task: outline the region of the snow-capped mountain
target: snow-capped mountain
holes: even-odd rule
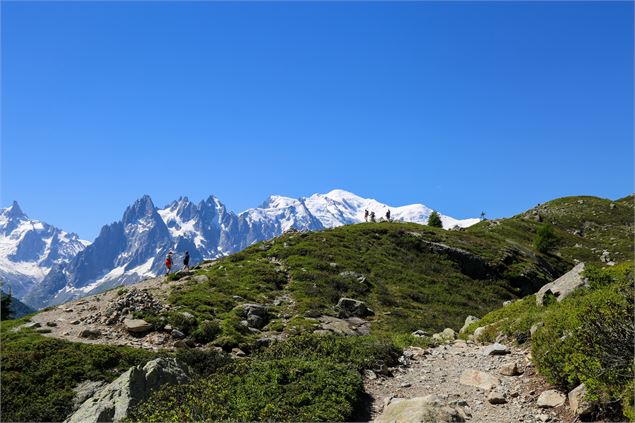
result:
[[[86,247],[89,243],[80,239],[76,234],[68,233],[41,221],[29,219],[27,215],[23,212],[17,202],[13,202],[11,207],[0,210],[0,279],[5,285],[1,288],[6,292],[11,291],[12,295],[19,298],[23,297],[33,285],[43,280],[50,271],[52,267],[66,263]]]
[[[189,251],[192,264],[207,258],[211,259],[239,251],[256,242],[272,238],[292,228],[300,230],[320,230],[364,221],[365,210],[374,213],[379,221],[389,209],[393,220],[426,223],[432,209],[420,204],[394,207],[341,190],[335,190],[325,194],[315,194],[307,198],[296,199],[280,196],[271,196],[261,205],[238,214],[229,211],[214,195],[196,204],[183,197],[159,210],[148,196],[144,196],[125,210],[121,221],[104,226],[94,242],[76,255],[70,262],[56,266],[31,289],[24,299],[26,303],[39,308],[100,291],[122,284],[129,284],[164,272],[164,258],[169,250],[176,252],[176,265],[180,264],[184,252]],[[471,226],[479,219],[458,220],[441,214],[444,227]]]

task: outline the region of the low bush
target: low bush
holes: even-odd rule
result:
[[[291,338],[287,341],[275,343],[270,347],[258,353],[258,357],[265,359],[300,358],[308,360],[317,359],[329,359],[338,363],[344,363],[360,371],[364,369],[375,369],[396,364],[401,352],[390,339],[380,339],[365,336],[357,337],[336,336],[305,334]]]
[[[563,302],[544,318],[544,327],[537,332],[534,338],[532,351],[538,368],[551,382],[568,391],[581,383],[585,383],[588,390],[588,399],[597,400],[607,407],[605,411],[615,408],[610,404],[633,398],[628,393],[634,376],[633,353],[635,334],[633,319],[633,283],[632,276],[607,283],[608,271],[601,275],[600,282],[595,285],[601,287],[590,291],[587,295],[579,296]]]
[[[2,421],[63,421],[72,410],[73,388],[83,380],[98,380],[111,381],[132,366],[142,364],[156,356],[151,352],[124,347],[72,343],[42,336],[29,329],[13,332],[14,327],[26,321],[22,320],[2,322],[0,327],[2,346],[2,355],[0,381],[2,404]]]
[[[165,387],[153,394],[149,400],[139,405],[129,416],[129,421],[329,421],[346,421],[350,420],[356,405],[360,400],[363,390],[362,378],[359,373],[352,369],[325,359],[307,360],[296,358],[266,360],[246,360],[233,363],[222,371],[187,385]]]
[[[221,329],[217,321],[204,321],[199,324],[197,328],[191,332],[191,337],[194,341],[199,343],[206,344],[212,341],[221,333]]]
[[[207,351],[199,349],[185,349],[176,351],[176,359],[188,365],[200,376],[205,376],[213,373],[231,362],[229,355],[221,352],[213,351]]]

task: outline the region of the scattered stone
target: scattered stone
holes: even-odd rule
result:
[[[508,347],[497,342],[485,348],[483,352],[483,355],[503,355],[511,353]]]
[[[165,331],[170,332],[174,329],[173,328],[172,326],[168,324],[169,325],[165,325],[164,328]]]
[[[495,390],[494,390],[489,393],[487,399],[490,404],[503,404],[507,403],[507,401],[505,397],[505,394]]]
[[[544,322],[538,322],[531,326],[530,331],[530,336],[533,337],[536,332],[544,325]]]
[[[501,375],[510,376],[516,376],[521,374],[524,372],[519,367],[516,362],[505,364],[500,368],[500,373]]]
[[[245,357],[246,355],[244,351],[243,351],[239,348],[233,348],[232,351],[232,353],[236,355],[238,357]]]
[[[420,329],[421,330],[417,330],[411,333],[412,336],[419,337],[428,337],[429,335],[429,333],[425,331]]]
[[[538,398],[537,403],[538,407],[543,408],[550,408],[562,406],[566,400],[566,396],[562,393],[556,390],[547,390],[542,392]]]
[[[127,415],[129,410],[142,401],[148,398],[153,391],[166,384],[172,385],[186,383],[191,380],[189,369],[172,358],[159,358],[146,363],[144,367],[136,366],[131,368],[110,384],[97,391],[92,397],[84,402],[65,422],[70,423],[92,423],[123,420]]]
[[[550,416],[549,416],[545,414],[539,414],[535,416],[536,419],[543,422],[546,422],[550,420]]]
[[[123,322],[126,330],[131,333],[143,333],[152,330],[152,325],[142,319],[127,319]]]
[[[375,419],[375,423],[410,422],[465,422],[464,412],[457,407],[453,407],[446,404],[438,397],[434,395],[429,395],[425,397],[419,397],[397,401],[393,398],[386,407],[380,416]]]
[[[98,329],[93,329],[89,328],[83,330],[79,333],[79,337],[83,338],[96,339],[101,337],[101,331]]]
[[[449,328],[445,328],[441,333],[442,337],[449,340],[453,340],[456,339],[456,333],[453,329]]]
[[[408,382],[405,382],[400,385],[400,388],[407,388],[412,386],[412,384]]]
[[[488,390],[492,389],[500,384],[500,380],[496,377],[488,373],[480,371],[473,369],[467,369],[462,372],[459,381],[460,384],[477,387],[481,389]]]
[[[364,317],[369,316],[374,314],[373,310],[368,307],[365,302],[349,298],[343,297],[338,300],[336,307],[338,310],[340,318],[353,317]]]
[[[186,340],[183,339],[179,339],[181,340],[177,340],[174,344],[174,347],[178,349],[187,349],[191,348],[191,343]]]
[[[205,283],[209,282],[209,279],[207,275],[197,275],[193,277],[194,282],[199,283]]]
[[[63,311],[67,313],[69,313],[73,312],[73,309],[71,308],[65,308]]]
[[[177,329],[173,329],[171,332],[171,336],[175,339],[181,339],[185,338],[186,335],[184,333]]]
[[[58,326],[56,322],[50,321],[48,322],[46,322],[46,326],[50,327],[54,327]]]
[[[513,303],[513,301],[511,300],[506,300],[508,301],[504,301],[502,305],[504,306],[502,307],[507,307],[509,305]]]
[[[364,375],[367,379],[372,380],[373,380],[377,379],[377,375],[372,370],[368,369],[364,370]]]
[[[554,281],[545,285],[535,294],[537,305],[541,306],[544,305],[545,296],[550,295],[555,296],[558,302],[567,297],[572,293],[581,287],[588,286],[588,280],[582,276],[585,266],[583,262],[581,262],[574,267],[573,269]]]
[[[465,320],[463,327],[460,329],[459,333],[462,333],[466,331],[469,326],[470,325],[480,320],[480,319],[474,316],[468,315]]]
[[[588,414],[593,411],[594,405],[591,401],[586,400],[585,397],[587,392],[585,384],[581,384],[573,389],[568,395],[569,405],[573,413],[579,416]]]

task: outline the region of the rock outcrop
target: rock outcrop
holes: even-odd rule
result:
[[[336,306],[340,318],[355,317],[359,317],[361,318],[375,314],[364,302],[357,300],[349,298],[341,297]]]
[[[153,391],[165,384],[177,384],[186,383],[191,380],[189,368],[170,358],[159,358],[146,363],[143,367],[137,366],[131,368],[108,385],[98,390],[95,395],[88,399],[67,419],[65,423],[81,423],[114,422],[120,421],[126,417],[130,409],[141,401],[147,399]]]
[[[546,297],[553,295],[556,299],[559,302],[581,287],[587,286],[589,281],[581,275],[585,267],[584,263],[578,263],[573,269],[554,281],[543,286],[536,294],[536,301],[539,306],[544,305]]]

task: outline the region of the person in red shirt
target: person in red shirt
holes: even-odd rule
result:
[[[167,256],[165,261],[165,265],[167,269],[166,275],[168,275],[170,272],[173,264],[173,260],[172,255],[174,254],[170,251]]]

